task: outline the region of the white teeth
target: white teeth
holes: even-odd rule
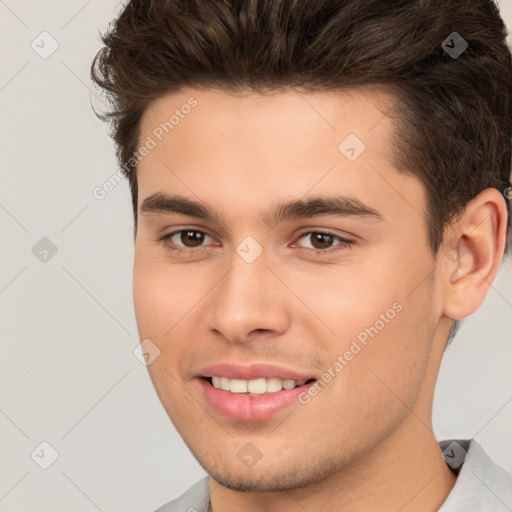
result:
[[[250,381],[239,379],[231,379],[230,382],[230,388],[229,390],[234,393],[246,393],[248,390],[248,382]]]
[[[234,393],[241,394],[248,393],[256,395],[267,393],[271,393],[294,388],[305,384],[307,380],[302,380],[296,381],[291,379],[269,378],[261,378],[249,380],[239,379],[231,379],[226,377],[212,376],[212,384],[215,388]]]
[[[227,391],[231,390],[230,389],[230,379],[226,377],[220,377],[220,389]]]
[[[291,389],[295,387],[296,383],[294,380],[288,379],[286,379],[282,381],[282,385],[284,389]]]
[[[248,392],[255,394],[261,394],[266,393],[267,389],[266,383],[266,379],[264,378],[258,378],[260,379],[256,379],[247,381],[247,388]]]
[[[266,379],[266,391],[269,392],[277,392],[282,390],[282,380],[278,378],[270,378]]]

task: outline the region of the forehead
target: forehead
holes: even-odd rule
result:
[[[141,135],[154,133],[157,140],[172,133],[177,143],[182,138],[204,137],[206,143],[214,135],[221,136],[227,141],[234,139],[240,141],[244,134],[253,136],[254,143],[274,141],[273,136],[277,133],[281,142],[290,145],[296,136],[306,136],[310,139],[337,139],[352,128],[360,131],[362,136],[384,120],[384,128],[391,128],[391,120],[385,116],[397,101],[396,95],[384,87],[368,87],[327,92],[273,91],[262,93],[243,91],[236,93],[214,89],[184,89],[176,93],[166,95],[156,100],[146,109],[141,122]]]
[[[217,90],[188,89],[159,98],[146,111],[142,119],[139,146],[147,145],[152,147],[138,163],[139,203],[149,195],[164,190],[222,206],[228,205],[232,211],[248,213],[248,205],[301,197],[310,193],[319,194],[340,193],[357,198],[382,210],[383,203],[398,210],[399,194],[413,194],[419,210],[423,208],[423,191],[418,179],[397,172],[393,167],[393,147],[394,123],[387,113],[398,99],[386,89],[376,87],[332,92],[310,93],[291,91],[262,94],[251,92],[235,94]],[[397,187],[403,190],[397,195]]]

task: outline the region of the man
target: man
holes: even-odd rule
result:
[[[132,191],[135,222],[134,302],[140,340],[161,354],[147,368],[166,413],[209,476],[159,511],[399,511],[512,510],[511,476],[492,462],[475,440],[437,441],[432,430],[432,399],[445,346],[461,320],[479,309],[498,271],[506,246],[510,192],[511,60],[497,6],[487,0],[455,1],[253,0],[131,1],[104,39],[105,45],[93,62],[93,78],[112,98],[113,137]]]

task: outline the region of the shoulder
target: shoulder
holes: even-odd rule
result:
[[[164,505],[154,512],[207,512],[209,505],[209,478],[206,476],[191,487],[182,495],[178,498]]]
[[[510,512],[512,508],[512,474],[499,466],[490,458],[482,447],[474,440],[448,440],[439,442],[446,461],[458,475],[455,485],[439,512],[474,511],[497,512]]]

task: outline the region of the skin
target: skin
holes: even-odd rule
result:
[[[236,95],[221,91],[189,89],[161,97],[146,110],[141,123],[141,141],[193,95],[198,104],[138,165],[139,204],[156,192],[175,194],[207,203],[221,220],[209,221],[177,213],[139,213],[134,266],[134,304],[140,339],[150,338],[162,353],[148,368],[160,401],[189,448],[210,476],[212,511],[275,511],[366,510],[435,511],[441,506],[456,481],[443,459],[431,427],[432,403],[436,379],[452,320],[470,316],[482,303],[497,272],[504,248],[506,208],[502,195],[488,188],[469,204],[460,218],[447,230],[446,243],[435,257],[427,242],[425,190],[419,179],[393,168],[393,121],[383,113],[397,99],[381,88],[330,93],[281,92],[270,95],[251,93]],[[319,377],[347,350],[360,332],[372,325],[397,301],[403,308],[307,405],[297,403],[264,421],[242,421],[221,416],[204,397],[196,376],[202,367],[215,362],[269,362]],[[263,220],[274,203],[337,194],[353,197],[379,211],[383,219],[353,216],[327,216],[282,221],[269,227]],[[157,239],[179,230],[195,229],[207,235],[200,250],[188,238],[173,237],[174,245],[190,253],[169,250]],[[351,132],[364,142],[366,150],[352,163],[338,150],[338,145]],[[308,232],[327,230],[354,243],[340,246],[337,238],[319,255]],[[263,247],[263,253],[250,265],[236,253],[236,247],[249,235]],[[248,469],[236,455],[249,442],[258,448],[262,459]]]

